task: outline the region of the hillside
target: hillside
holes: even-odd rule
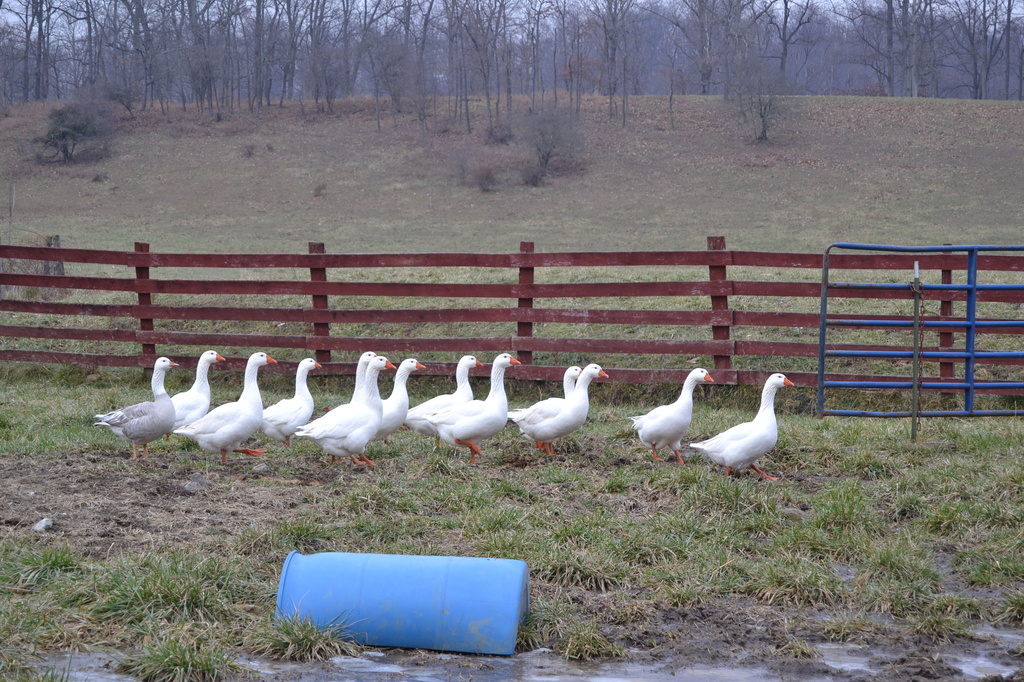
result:
[[[523,152],[513,145],[483,145],[483,120],[471,136],[456,125],[442,134],[436,121],[423,133],[414,119],[383,118],[378,132],[371,103],[348,104],[331,115],[313,113],[299,106],[253,114],[148,113],[119,121],[112,154],[103,161],[65,165],[36,163],[31,139],[45,127],[45,109],[40,104],[9,108],[0,123],[0,155],[4,186],[15,185],[14,220],[3,229],[4,241],[24,242],[38,235],[60,234],[65,247],[131,249],[134,241],[151,242],[155,251],[305,251],[307,242],[324,241],[329,251],[482,251],[515,249],[521,240],[534,240],[539,250],[704,249],[707,235],[725,235],[730,248],[821,252],[833,240],[905,244],[1019,243],[1024,214],[1019,188],[1024,187],[1024,103],[870,98],[807,98],[794,101],[772,144],[754,145],[732,109],[718,98],[687,97],[677,101],[675,130],[669,126],[666,98],[636,98],[628,127],[608,120],[606,99],[589,100],[583,119],[585,139],[575,169],[552,176],[539,188],[524,186],[517,172]],[[459,168],[492,167],[499,184],[490,192],[459,180]]]

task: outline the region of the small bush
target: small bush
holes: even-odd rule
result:
[[[111,134],[111,121],[112,117],[108,104],[86,100],[79,100],[55,109],[49,115],[50,124],[48,130],[35,140],[50,157],[68,163],[75,159],[76,152],[91,159],[103,158],[109,155],[109,138]]]
[[[584,147],[584,136],[571,111],[548,106],[539,110],[527,112],[518,122],[519,135],[518,140],[531,154],[542,175],[547,174],[556,160],[570,168],[576,164],[576,158],[581,155]]]
[[[498,174],[495,168],[491,166],[480,166],[472,170],[472,183],[477,186],[482,192],[486,192],[494,190],[498,184]]]
[[[319,198],[324,196],[328,186],[324,183],[320,183],[315,186],[312,192],[313,198]]]
[[[520,172],[523,184],[530,187],[538,187],[543,183],[544,175],[544,170],[539,163],[525,163]]]
[[[501,122],[496,122],[489,129],[487,135],[487,142],[491,144],[510,144],[514,138],[511,127],[507,123]]]

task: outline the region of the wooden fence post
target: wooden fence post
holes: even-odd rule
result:
[[[710,282],[726,281],[727,277],[726,265],[709,265],[709,278]],[[728,296],[711,295],[711,311],[729,311]],[[730,327],[726,325],[712,325],[713,340],[730,340]],[[714,250],[718,251],[727,249],[724,236],[709,237],[707,239],[708,250]],[[731,357],[727,355],[714,355],[714,369],[729,370],[731,366]]]
[[[142,267],[137,266],[135,269],[136,277],[136,289],[138,297],[138,302],[140,306],[148,306],[152,305],[152,293],[139,291],[139,280],[150,280],[150,269],[148,266]],[[139,318],[139,327],[141,331],[154,331],[154,322],[152,318]],[[156,348],[155,344],[142,343],[142,354],[152,356],[156,355]],[[135,242],[134,247],[136,253],[147,253],[151,250],[149,243]]]
[[[944,331],[939,333],[939,343],[940,349],[945,349],[952,348],[953,344],[953,333],[949,331]],[[940,302],[940,316],[944,318],[952,317],[953,313],[953,301],[948,299],[942,299]],[[940,378],[950,378],[954,377],[954,364],[951,362],[940,362]],[[941,270],[941,283],[945,285],[952,284],[953,280],[952,274],[952,270],[948,269]]]
[[[519,285],[532,285],[534,281],[534,267],[519,267]],[[531,338],[533,334],[533,323],[529,321],[518,321],[517,326],[517,338]],[[524,365],[532,365],[532,350],[518,350],[517,359]],[[523,241],[520,245],[520,254],[534,253],[534,242]],[[518,309],[533,309],[533,299],[520,297],[518,301]]]
[[[63,261],[43,261],[43,275],[56,275],[65,276],[65,267]],[[60,235],[45,236],[45,245],[50,248],[61,248],[61,239]]]
[[[324,322],[314,322],[313,327],[314,342],[317,338],[330,337],[329,323]],[[328,295],[314,294],[312,298],[312,306],[314,310],[326,310],[328,306]],[[310,278],[312,282],[327,282],[327,268],[310,268]],[[317,362],[323,363],[331,361],[331,351],[325,348],[317,347],[315,351],[315,358]],[[326,254],[324,243],[308,242],[309,254]]]

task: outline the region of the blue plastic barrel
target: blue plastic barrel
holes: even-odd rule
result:
[[[343,636],[363,645],[414,648],[472,653],[510,655],[515,651],[518,629],[530,606],[527,563],[518,560],[443,556],[417,556],[332,552],[303,555],[293,550],[284,561],[277,596],[277,618],[309,619],[321,627],[344,626]]]

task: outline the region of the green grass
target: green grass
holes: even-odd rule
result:
[[[336,623],[329,627],[321,627],[312,621],[295,617],[263,622],[248,636],[246,641],[250,650],[257,654],[280,660],[304,662],[328,660],[338,656],[356,656],[361,648],[352,641],[347,626],[342,622]]]
[[[117,670],[144,682],[216,682],[234,677],[240,670],[224,643],[218,642],[211,632],[196,627],[184,627],[179,630],[165,635],[154,641],[144,644],[141,650],[125,655],[118,665]]]

